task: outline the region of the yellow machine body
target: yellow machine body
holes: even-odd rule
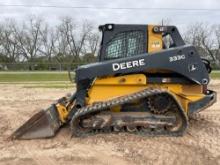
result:
[[[154,34],[153,29],[155,26],[153,25],[148,25],[148,30],[147,28],[148,34],[148,41],[147,45],[149,54],[151,52],[156,52],[162,50],[163,46],[162,35],[162,33],[155,33]]]
[[[131,74],[133,75],[129,75],[114,77],[99,78],[95,80],[92,86],[88,92],[87,104],[91,104],[97,102],[109,100],[116,97],[131,94],[150,87],[157,88],[162,88],[166,89],[174,95],[181,105],[186,113],[188,112],[188,103],[196,101],[201,99],[205,96],[202,92],[202,86],[198,85],[173,84],[165,82],[161,84],[156,84],[148,83],[147,77],[143,74]],[[119,107],[116,107],[118,112]]]

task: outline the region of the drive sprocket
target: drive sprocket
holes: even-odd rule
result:
[[[166,94],[159,94],[154,96],[148,97],[147,102],[148,102],[148,106],[151,112],[155,114],[164,114],[170,109],[172,104],[172,100],[169,98],[171,97]]]

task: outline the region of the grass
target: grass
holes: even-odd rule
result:
[[[0,72],[0,82],[34,82],[52,81],[69,81],[68,74],[67,72]]]
[[[216,79],[220,79],[220,71],[219,70],[217,71],[212,71],[211,76],[211,78]]]
[[[68,72],[0,72],[0,84],[19,84],[26,88],[72,88],[76,86],[72,82],[71,83],[68,76]]]

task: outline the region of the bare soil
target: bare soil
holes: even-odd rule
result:
[[[190,121],[190,126],[186,134],[182,137],[143,137],[135,135],[121,133],[119,134],[102,134],[85,138],[71,138],[70,131],[68,127],[61,129],[57,136],[51,139],[19,141],[8,141],[7,138],[13,131],[35,113],[41,109],[47,107],[58,98],[72,91],[69,89],[46,89],[26,88],[21,85],[0,84],[0,91],[0,164],[30,165],[52,165],[63,164],[67,165],[71,164],[146,164],[144,165],[165,164],[185,165],[192,164],[220,164],[220,98],[218,95],[218,101],[215,105],[200,113],[203,117],[198,118],[200,119]],[[220,80],[213,80],[210,87],[220,94]]]

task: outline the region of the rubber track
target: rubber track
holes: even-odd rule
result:
[[[86,131],[86,129],[81,130],[80,125],[79,127],[80,118],[87,116],[92,113],[95,113],[105,111],[109,108],[114,106],[121,105],[131,102],[135,100],[142,99],[151,96],[159,94],[167,94],[171,96],[175,102],[174,108],[176,108],[177,112],[179,112],[181,116],[183,121],[183,125],[181,129],[175,132],[170,132],[165,130],[161,131],[152,131],[148,132],[138,131],[134,133],[146,136],[182,136],[188,126],[188,120],[186,115],[182,109],[178,102],[175,98],[171,93],[164,89],[156,88],[148,88],[129,95],[119,97],[103,102],[95,103],[91,105],[86,106],[79,109],[77,111],[73,116],[71,120],[70,125],[72,133],[72,136],[81,137],[91,135],[93,135],[97,133],[97,131]]]

